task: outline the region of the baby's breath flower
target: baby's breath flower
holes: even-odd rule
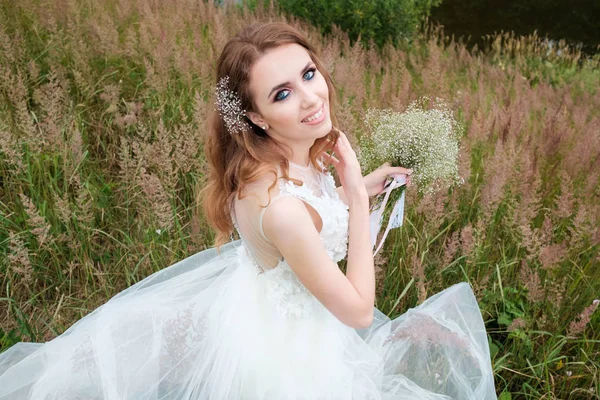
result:
[[[366,114],[365,123],[372,133],[365,139],[361,140],[361,147],[358,154],[362,165],[369,168],[377,164],[388,161],[394,165],[413,169],[412,181],[424,192],[434,192],[453,184],[459,184],[463,182],[458,173],[459,161],[459,140],[462,133],[462,128],[454,118],[452,112],[444,102],[438,98],[430,109],[426,110],[423,105],[430,99],[424,97],[409,105],[406,111],[402,113],[389,110],[369,109]]]
[[[242,103],[237,93],[229,88],[229,76],[224,76],[219,81],[215,90],[216,98],[216,105],[220,115],[224,122],[229,133],[234,134],[241,132],[249,127],[243,118],[246,114],[246,110],[242,109]]]

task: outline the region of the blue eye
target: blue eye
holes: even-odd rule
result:
[[[316,69],[314,68],[310,68],[304,75],[305,79],[310,80],[314,77]],[[310,74],[310,77],[308,78],[305,77]]]
[[[283,100],[287,98],[289,94],[290,90],[286,89],[280,91],[275,95],[274,100],[275,102]],[[307,70],[303,76],[304,80],[312,80],[314,77],[316,72],[316,68],[314,67],[308,70]]]
[[[283,90],[277,93],[275,97],[275,101],[279,101],[284,99],[287,98],[287,97],[289,93],[289,90],[285,89],[287,90]],[[286,91],[288,94],[284,95],[286,96],[281,96],[281,94],[285,93]]]

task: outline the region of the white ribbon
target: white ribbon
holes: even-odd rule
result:
[[[395,189],[406,185],[406,179],[405,175],[396,175],[386,183],[384,191],[379,194],[378,198],[383,195],[384,196],[383,200],[376,209],[371,212],[370,217],[370,229],[372,246],[375,247],[377,237],[381,229],[382,219],[383,213],[390,196],[391,192]],[[403,222],[405,195],[405,190],[394,206],[385,231],[373,255],[375,256],[382,246],[390,230],[401,226]]]

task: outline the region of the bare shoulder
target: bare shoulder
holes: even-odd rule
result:
[[[303,201],[293,196],[282,196],[269,204],[263,218],[263,229],[267,237],[274,242],[278,242],[282,238],[294,238],[302,237],[302,234],[313,231],[318,234],[315,227],[312,219]]]
[[[268,204],[269,200],[278,192],[277,186],[280,181],[279,177],[276,179],[274,174],[268,173],[262,176],[256,181],[245,185],[242,191],[242,200],[249,198],[253,199],[251,202],[255,204],[259,204],[264,206]]]

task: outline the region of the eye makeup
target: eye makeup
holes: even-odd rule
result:
[[[310,77],[305,80],[312,80],[315,75],[317,70],[313,63],[309,62],[303,69],[301,73],[304,78],[309,72],[313,72]],[[278,90],[291,85],[289,81],[281,84],[277,85],[273,88],[269,94],[269,97]],[[281,97],[280,94],[291,91],[288,89],[284,90],[277,92],[274,98],[273,102],[284,100],[288,95]]]

